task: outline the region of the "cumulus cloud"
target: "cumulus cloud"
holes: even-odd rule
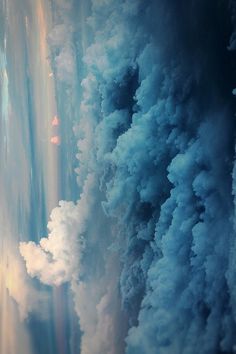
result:
[[[105,212],[119,227],[115,248],[119,250],[122,261],[120,284],[123,308],[127,311],[131,328],[127,340],[127,353],[155,353],[157,347],[160,353],[178,352],[185,353],[213,353],[218,350],[229,351],[234,347],[235,328],[233,293],[229,294],[232,283],[228,266],[234,232],[232,220],[233,201],[231,192],[234,138],[233,134],[231,84],[230,69],[230,55],[227,51],[226,28],[231,14],[223,14],[211,4],[208,8],[202,1],[194,6],[187,5],[181,9],[181,23],[176,16],[177,9],[172,2],[149,1],[145,3],[136,1],[134,6],[125,1],[121,3],[115,0],[99,2],[95,0],[92,4],[92,12],[88,23],[94,35],[93,42],[87,50],[84,61],[88,75],[83,81],[84,94],[81,106],[81,115],[78,129],[79,133],[79,177],[84,176],[91,167],[98,171],[100,188],[105,195],[101,200]],[[217,20],[220,15],[226,27],[219,29]],[[200,28],[194,20],[195,16],[204,25]],[[94,153],[92,159],[87,148],[90,144]],[[207,23],[203,21],[207,13],[211,17]],[[209,33],[208,39],[201,41],[205,32]],[[219,38],[220,44],[215,46],[213,38]],[[207,75],[211,80],[205,81]]]
[[[201,1],[180,6],[171,1],[139,1],[93,0],[91,6],[91,13],[86,23],[91,37],[83,59],[82,95],[79,121],[74,130],[78,140],[78,154],[77,182],[83,193],[77,204],[63,202],[52,212],[48,238],[41,239],[39,246],[34,243],[21,244],[20,250],[26,261],[28,272],[46,284],[57,285],[70,280],[82,332],[81,349],[83,354],[114,353],[140,354],[161,353],[200,353],[232,352],[235,347],[236,330],[235,277],[235,235],[234,214],[235,204],[234,131],[233,113],[235,105],[233,95],[231,53],[227,49],[230,12],[226,12],[223,4],[218,7],[212,2]],[[72,63],[62,47],[56,60],[64,73]],[[55,33],[55,46],[64,35],[62,28]],[[88,183],[88,177],[94,175],[93,184]],[[230,46],[234,48],[234,34]]]
[[[49,236],[41,239],[39,245],[32,242],[25,243],[25,242],[20,243],[20,252],[26,262],[26,267],[29,274],[33,277],[37,277],[45,284],[57,286],[65,282],[72,280],[73,275],[79,271],[80,260],[84,245],[84,235],[86,231],[88,215],[88,211],[91,206],[89,198],[89,192],[91,192],[93,181],[93,176],[91,175],[87,178],[81,198],[76,206],[73,202],[59,201],[59,207],[54,208],[51,214],[51,219],[48,224]]]
[[[47,237],[41,239],[39,243],[29,242],[20,244],[20,251],[26,263],[26,268],[29,275],[38,278],[42,283],[53,286],[58,286],[65,282],[70,282],[75,305],[75,310],[78,315],[81,329],[84,334],[82,338],[81,349],[83,354],[92,353],[121,354],[124,346],[123,335],[121,335],[126,329],[126,325],[120,326],[125,316],[120,312],[119,279],[119,258],[109,250],[109,246],[112,242],[114,235],[109,228],[107,219],[98,201],[100,193],[95,186],[95,175],[89,174],[84,183],[83,190],[77,203],[61,201],[51,214],[51,219],[48,224],[49,233]]]
[[[117,255],[112,254],[109,252],[104,252],[106,256],[105,272],[99,277],[93,277],[89,280],[82,281],[78,284],[74,284],[72,285],[75,295],[75,308],[80,320],[80,327],[83,333],[81,344],[81,353],[86,354],[98,354],[102,353],[111,354],[120,354],[124,352],[124,343],[123,338],[127,330],[126,317],[120,310],[119,282],[117,269],[119,270]]]

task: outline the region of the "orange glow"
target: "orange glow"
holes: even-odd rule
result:
[[[52,144],[56,145],[60,145],[60,137],[58,136],[53,136],[50,141],[51,141]]]
[[[60,122],[57,116],[54,116],[54,119],[52,121],[52,126],[57,126],[61,123]]]

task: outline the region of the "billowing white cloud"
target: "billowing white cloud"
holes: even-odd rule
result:
[[[41,239],[39,244],[32,242],[24,242],[20,243],[20,252],[26,263],[27,272],[33,277],[37,277],[45,284],[57,286],[65,282],[72,280],[73,276],[79,272],[80,260],[84,247],[84,235],[86,231],[88,215],[91,204],[89,198],[92,191],[93,176],[89,175],[86,181],[83,192],[79,201],[76,205],[72,202],[63,201],[59,202],[59,207],[54,208],[51,214],[51,219],[48,224],[49,233],[47,237]]]

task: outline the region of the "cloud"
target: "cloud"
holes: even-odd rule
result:
[[[115,354],[122,353],[124,346],[123,336],[127,326],[123,323],[125,316],[120,312],[119,279],[119,257],[109,250],[108,246],[112,243],[113,235],[107,224],[108,220],[98,202],[100,193],[95,187],[95,175],[89,174],[86,179],[80,198],[77,203],[61,201],[51,214],[51,219],[48,224],[49,234],[47,238],[42,238],[37,246],[34,242],[20,243],[20,251],[25,261],[28,274],[33,277],[37,277],[42,283],[54,286],[58,286],[65,282],[70,282],[72,292],[74,299],[76,313],[78,314],[81,329],[84,334],[82,338],[81,353],[100,353]],[[90,218],[96,216],[96,223]]]
[[[92,353],[97,354],[103,353],[110,354],[120,354],[124,352],[124,343],[123,338],[127,330],[126,319],[125,314],[120,311],[120,300],[118,282],[119,267],[117,255],[113,254],[110,252],[104,252],[104,255],[106,255],[105,272],[98,277],[92,277],[72,286],[75,296],[75,308],[80,321],[80,327],[83,333],[81,344],[81,353],[86,354]]]
[[[86,232],[88,213],[90,206],[88,191],[91,193],[89,189],[93,183],[93,175],[87,177],[85,188],[77,205],[72,202],[60,201],[58,207],[52,210],[51,219],[48,224],[49,236],[41,239],[39,245],[33,242],[20,242],[20,252],[26,263],[27,272],[33,277],[37,277],[45,284],[58,286],[67,281],[71,281],[74,274],[79,272],[80,259],[84,248],[84,233]]]
[[[97,170],[102,194],[101,200],[105,213],[119,229],[114,247],[120,254],[122,261],[120,288],[123,308],[127,311],[131,328],[127,340],[126,353],[150,353],[159,348],[160,353],[177,352],[215,352],[219,350],[231,351],[234,345],[235,326],[233,296],[228,294],[230,288],[228,262],[231,252],[231,244],[234,232],[232,220],[233,201],[231,193],[234,137],[233,132],[230,66],[230,56],[227,52],[226,28],[229,16],[221,16],[226,27],[219,29],[216,21],[222,13],[211,4],[207,7],[203,2],[178,9],[169,0],[165,3],[150,1],[143,3],[137,1],[133,9],[127,2],[107,1],[92,1],[92,13],[88,22],[94,38],[84,57],[84,64],[89,75],[83,80],[84,95],[81,105],[81,115],[78,128],[79,136],[78,172],[82,180],[90,168]],[[200,28],[194,20],[195,16],[204,25]],[[209,38],[201,42],[204,32],[209,33]],[[182,23],[176,16],[176,11],[181,11]],[[220,46],[214,44],[214,38],[219,38]],[[208,13],[210,20],[206,22],[202,21]],[[157,16],[153,22],[151,17],[154,12]]]
[[[234,134],[233,112],[235,105],[232,94],[231,55],[227,49],[228,21],[231,13],[222,15],[223,7],[201,1],[195,4],[176,5],[171,1],[136,1],[134,6],[129,1],[107,0],[103,1],[93,0],[87,24],[90,40],[83,59],[82,95],[78,125],[74,129],[78,142],[77,182],[83,192],[77,204],[63,202],[52,212],[48,238],[42,239],[38,246],[34,243],[21,244],[21,253],[25,259],[29,275],[36,276],[44,283],[57,285],[70,280],[82,332],[81,349],[83,354],[114,353],[140,354],[161,353],[203,353],[232,352],[235,345],[236,325],[234,270],[235,229],[234,218],[235,201]],[[70,57],[63,53],[61,57],[63,72],[70,66]],[[92,184],[87,183],[91,175],[95,176]],[[222,26],[217,25],[222,18]]]
[[[75,73],[75,59],[74,52],[71,46],[67,45],[69,46],[64,46],[59,55],[55,58],[55,62],[57,71],[57,78],[62,81],[66,82],[70,82],[73,80]]]

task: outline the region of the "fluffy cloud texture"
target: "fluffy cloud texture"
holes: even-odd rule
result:
[[[231,92],[234,84],[229,70],[231,55],[228,51],[227,25],[220,30],[217,25],[219,16],[226,25],[230,20],[230,14],[216,8],[213,3],[206,5],[202,2],[191,7],[176,8],[173,3],[150,2],[144,3],[137,1],[133,4],[113,1],[105,2],[93,1],[93,13],[88,21],[94,34],[94,42],[87,50],[84,60],[89,74],[83,81],[85,95],[81,106],[87,117],[80,119],[78,131],[85,131],[79,142],[83,149],[89,141],[94,141],[96,161],[79,151],[79,176],[83,177],[94,163],[100,174],[100,187],[106,196],[102,204],[107,215],[114,217],[119,227],[116,246],[121,255],[122,265],[120,284],[123,308],[127,311],[131,328],[126,340],[128,353],[200,353],[212,353],[233,350],[235,334],[234,301],[228,263],[231,256],[234,233],[233,221],[232,174],[234,152],[233,117],[233,99]],[[178,22],[176,14],[179,10],[183,21]],[[208,39],[200,40],[206,31],[209,35]],[[91,126],[94,126],[94,138],[91,138]],[[210,20],[203,22],[208,13]],[[197,23],[205,23],[200,29]],[[219,38],[216,46],[213,38]],[[192,20],[197,16],[198,22]]]
[[[105,353],[110,354],[120,354],[124,352],[124,343],[123,338],[127,331],[126,316],[120,310],[120,300],[118,282],[117,269],[119,269],[117,257],[104,251],[106,257],[105,271],[101,273],[99,277],[90,277],[79,283],[74,283],[72,286],[75,296],[75,308],[80,320],[80,326],[83,333],[81,344],[81,353],[86,354],[94,353],[95,354]]]
[[[72,280],[73,276],[79,272],[80,260],[84,245],[84,234],[86,230],[87,223],[89,212],[91,205],[89,198],[89,192],[91,193],[93,181],[93,176],[89,175],[86,182],[81,198],[77,205],[72,202],[61,201],[58,207],[52,210],[51,219],[48,224],[49,236],[41,239],[39,245],[32,242],[25,243],[25,242],[20,243],[20,252],[26,262],[26,267],[29,274],[33,277],[37,277],[45,284],[57,286],[65,282]]]
[[[229,24],[232,18],[230,8],[223,4],[216,5],[214,1],[184,4],[171,1],[139,1],[93,0],[91,6],[91,13],[86,22],[91,37],[83,59],[83,72],[87,73],[81,83],[83,93],[80,106],[80,116],[74,130],[78,140],[78,160],[77,177],[78,185],[83,192],[77,204],[63,202],[52,213],[48,238],[41,240],[39,246],[33,243],[21,244],[21,253],[26,261],[28,272],[48,284],[57,285],[70,280],[82,332],[81,349],[83,354],[112,354],[116,353],[139,354],[199,353],[208,354],[233,352],[236,344],[235,255],[235,171],[234,164],[235,126],[234,121],[235,103],[232,91],[235,85],[232,58],[234,39]],[[37,255],[38,262],[33,262],[32,254]],[[94,177],[92,185],[88,182],[92,173]]]

